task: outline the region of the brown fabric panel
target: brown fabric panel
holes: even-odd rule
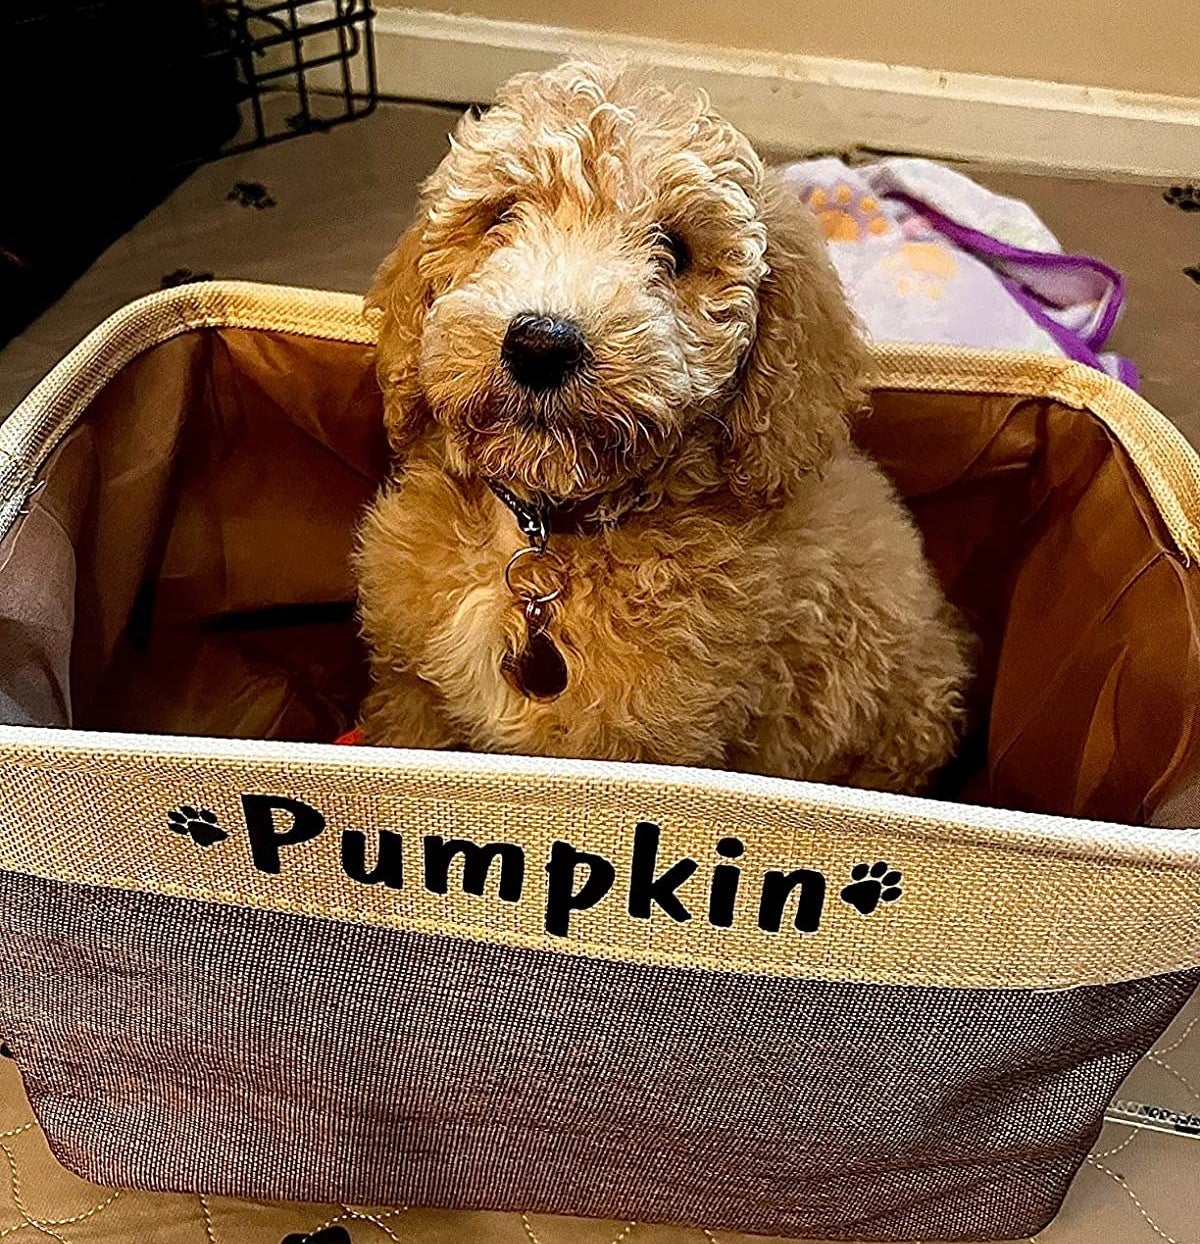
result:
[[[26,516],[4,542],[1,607],[10,629],[0,687],[5,722],[292,739],[329,739],[351,721],[364,688],[365,662],[356,637],[347,556],[356,513],[370,496],[385,466],[378,389],[366,347],[295,338],[226,328],[178,337],[141,354],[93,401],[88,418],[57,450]],[[49,632],[42,617],[49,606],[58,619]],[[46,669],[60,670],[45,690]]]
[[[95,476],[90,503],[76,539],[76,628],[72,653],[72,680],[75,693],[75,725],[89,714],[100,683],[127,628],[136,601],[157,572],[162,542],[173,514],[173,474],[181,429],[187,426],[197,394],[202,392],[208,368],[207,341],[202,333],[180,336],[142,355],[105,388],[93,404],[88,423],[95,455]]]
[[[330,740],[351,724],[365,687],[365,656],[356,638],[348,557],[357,515],[373,493],[386,464],[379,392],[367,347],[308,340],[298,353],[295,338],[226,328],[211,335],[211,364],[177,448],[176,501],[164,531],[165,545],[152,588],[138,608],[100,696],[82,725],[105,729],[297,740]]]
[[[26,516],[0,541],[0,720],[12,724],[64,727],[72,722],[71,658],[76,627],[77,544],[91,504],[97,476],[94,438],[90,428],[82,427],[57,450],[43,484],[26,502]]]
[[[15,725],[63,727],[71,723],[70,653],[74,629],[74,559],[70,540],[45,509],[36,504],[27,518],[0,547],[1,573],[28,581],[32,590],[6,594],[0,605],[0,721]]]
[[[135,603],[156,573],[156,553],[174,514],[169,495],[178,440],[204,384],[206,347],[203,334],[187,334],[147,351],[121,372],[93,401],[88,419],[68,434],[53,454],[27,504],[28,513],[6,536],[0,557],[0,618],[24,620],[24,635],[10,637],[8,662],[21,638],[27,646],[26,670],[55,670],[58,686],[50,701],[28,688],[19,694],[9,688],[23,676],[18,668],[0,683],[0,700],[20,694],[25,702],[4,720],[32,719],[35,724],[70,725],[88,717],[99,684],[128,633]],[[62,668],[69,665],[69,687],[62,686]]]
[[[370,347],[280,333],[228,328],[193,333],[148,350],[103,391],[88,418],[101,488],[79,542],[72,673],[76,725],[160,732],[327,741],[351,721],[364,681],[362,653],[356,641],[347,558],[355,520],[387,465]],[[974,733],[941,793],[991,805],[1135,822],[1162,816],[1176,824],[1200,773],[1200,651],[1196,643],[1200,572],[1176,556],[1142,479],[1100,420],[1053,401],[1024,397],[880,391],[856,435],[896,479],[925,534],[929,554],[949,592],[981,638]],[[54,720],[54,704],[41,695],[39,710],[19,717]],[[26,591],[15,568],[4,573],[5,591]]]
[[[174,628],[274,606],[347,601],[354,595],[347,559],[357,515],[376,489],[385,465],[379,391],[367,347],[307,340],[298,359],[295,339],[229,329],[214,335],[211,364],[204,393],[179,448],[179,498],[157,583],[155,609],[159,625]]]
[[[42,1124],[62,1162],[100,1183],[262,1197],[500,1209],[685,1223],[758,1233],[887,1240],[1027,1237],[1049,1220],[1097,1132],[1110,1094],[1195,987],[1197,972],[1072,991],[972,990],[842,984],[620,963],[78,885],[0,874],[0,1020]]]
[[[1168,538],[1137,474],[1102,423],[1051,401],[892,392],[876,395],[874,415],[859,426],[859,439],[893,476],[922,528],[931,561],[982,643],[975,695],[986,726],[986,762],[967,775],[956,795],[972,802],[1136,823],[1144,823],[1167,793],[1190,786],[1200,762],[1200,647],[1196,644],[1200,575],[1172,552]]]

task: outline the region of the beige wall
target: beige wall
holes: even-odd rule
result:
[[[912,65],[940,69],[1033,78],[1144,92],[1200,97],[1200,0],[893,0],[692,0],[691,4],[660,0],[413,0],[399,0],[410,7],[550,25],[610,31],[726,46]]]

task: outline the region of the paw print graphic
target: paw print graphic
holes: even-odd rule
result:
[[[867,236],[884,236],[891,231],[892,225],[881,211],[878,200],[870,196],[857,196],[850,186],[844,183],[830,188],[816,187],[807,198],[806,202],[817,218],[827,239],[831,241],[857,243]]]
[[[333,121],[328,119],[315,117],[301,111],[285,117],[285,123],[288,129],[298,132],[312,132],[323,133],[332,128]]]
[[[244,208],[253,208],[257,210],[264,210],[275,207],[276,203],[264,184],[255,182],[236,182],[227,195],[226,199],[237,203]]]
[[[889,273],[893,279],[897,293],[905,297],[921,296],[933,302],[943,299],[946,284],[959,272],[958,264],[951,251],[941,243],[924,241],[909,241],[880,265],[882,271]]]
[[[892,869],[886,861],[877,861],[873,864],[861,863],[854,866],[851,872],[852,881],[841,892],[841,898],[865,916],[870,916],[882,904],[897,901],[903,893],[900,884],[902,877],[901,871]]]
[[[168,827],[175,833],[188,836],[200,847],[206,848],[227,838],[227,832],[219,826],[217,816],[207,809],[198,809],[186,804],[167,813]]]
[[[1190,184],[1173,186],[1163,193],[1163,199],[1169,204],[1184,212],[1200,212],[1200,187]]]

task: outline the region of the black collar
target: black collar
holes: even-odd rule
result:
[[[611,500],[603,496],[575,501],[557,500],[541,493],[535,494],[533,500],[525,500],[497,481],[487,479],[487,487],[513,515],[521,532],[534,548],[543,549],[551,534],[568,535],[581,535],[614,529],[643,499],[635,493],[631,503],[623,508],[605,510],[605,502]]]

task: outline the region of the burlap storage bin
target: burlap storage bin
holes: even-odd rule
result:
[[[369,326],[352,296],[208,283],[148,297],[100,326],[0,428],[0,721],[0,853],[0,1026],[60,1161],[100,1183],[273,1198],[506,1209],[690,1224],[769,1234],[888,1240],[1028,1236],[1053,1215],[1118,1083],[1200,980],[1200,843],[1188,823],[1198,774],[1200,464],[1164,419],[1117,384],[1066,361],[946,350],[880,348],[874,410],[856,432],[899,482],[945,585],[980,634],[979,725],[938,802],[696,770],[323,746],[351,721],[363,681],[346,560],[356,515],[386,467]],[[688,920],[645,902],[645,884],[684,858],[698,866],[679,890]],[[735,879],[715,845],[729,836],[745,843]],[[729,927],[712,894],[740,884]]]

